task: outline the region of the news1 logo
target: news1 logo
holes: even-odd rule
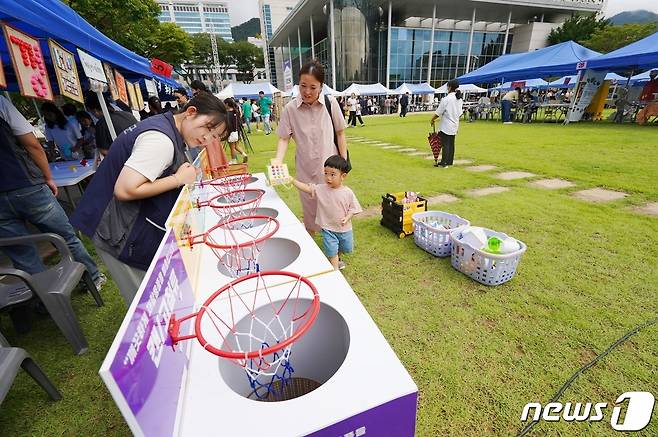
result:
[[[539,403],[529,403],[524,406],[521,416],[521,421],[525,423],[529,418],[531,410],[533,411],[531,421],[543,420],[549,422],[556,422],[562,420],[569,422],[576,421],[600,422],[604,419],[608,404],[604,402],[593,404],[588,402],[584,404],[579,402],[574,404],[570,402],[563,404],[559,402],[552,402],[543,406]],[[655,403],[655,397],[650,392],[626,392],[619,396],[615,401],[610,420],[611,427],[617,431],[639,431],[643,429],[650,423]],[[625,407],[625,414],[621,415]]]

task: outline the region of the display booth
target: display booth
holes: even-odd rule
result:
[[[168,230],[99,372],[133,433],[140,436],[229,436],[252,435],[266,423],[268,436],[413,436],[416,428],[417,387],[342,274],[334,270],[307,231],[261,174],[247,176],[236,191],[237,178],[222,186],[200,183],[184,188],[168,221]],[[232,245],[224,244],[222,235],[233,241]],[[245,234],[251,243],[240,242]],[[225,207],[232,202],[241,207]]]

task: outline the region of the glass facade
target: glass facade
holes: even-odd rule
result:
[[[189,33],[197,33],[206,32],[210,33],[212,28],[214,28],[214,33],[225,40],[232,41],[229,12],[225,4],[221,3],[174,3],[163,2],[159,4],[162,12],[159,16],[159,22],[174,22]]]
[[[334,0],[334,21],[336,48],[336,85],[338,89],[344,89],[352,83],[372,83],[379,82],[386,79],[380,72],[385,68],[386,51],[380,49],[386,46],[386,32],[382,23],[383,9],[372,0]]]
[[[396,88],[405,82],[410,83],[421,83],[427,81],[431,35],[431,29],[420,28],[392,27],[391,32],[391,49],[390,88]],[[469,31],[449,30],[435,30],[432,59],[432,68],[430,84],[435,87],[439,87],[449,80],[459,76],[465,74],[468,53]],[[470,71],[479,68],[502,54],[503,50],[504,32],[474,32],[472,46]],[[512,43],[512,34],[508,39],[508,53]]]

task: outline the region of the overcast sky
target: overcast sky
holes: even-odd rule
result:
[[[607,18],[623,11],[629,11],[641,9],[648,10],[652,12],[658,13],[658,0],[609,0],[606,10],[604,11]]]
[[[605,11],[605,16],[609,17],[623,11],[627,11],[643,9],[658,13],[658,0],[609,0]],[[257,0],[226,0],[230,3],[231,25],[236,26],[254,17],[258,17],[258,4]]]

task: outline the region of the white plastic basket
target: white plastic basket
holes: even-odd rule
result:
[[[451,253],[451,244],[450,233],[454,231],[470,225],[469,221],[456,215],[440,211],[426,211],[412,214],[412,218],[414,229],[414,240],[417,245],[428,252],[438,257],[448,257]],[[435,228],[436,224],[441,224],[450,229]]]
[[[456,230],[449,234],[452,242],[451,263],[454,268],[476,281],[485,285],[492,286],[499,285],[512,279],[515,274],[522,255],[526,251],[527,247],[524,243],[515,239],[511,239],[518,243],[519,249],[513,252],[506,254],[492,254],[475,248],[461,241],[462,235],[462,230]],[[487,236],[487,238],[494,236],[502,239],[511,238],[505,234],[488,229],[482,228]]]

